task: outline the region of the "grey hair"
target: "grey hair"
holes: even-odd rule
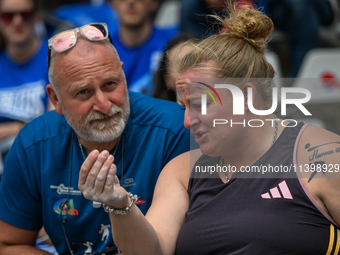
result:
[[[57,52],[52,48],[51,49],[50,66],[49,65],[48,75],[49,81],[58,96],[59,88],[58,78],[55,71],[55,56]],[[103,44],[106,45],[104,46],[113,49],[114,52],[119,62],[120,60],[120,58],[116,49],[109,39],[107,39],[105,40],[109,42],[108,44]],[[94,43],[96,43],[95,41]]]
[[[52,48],[51,51],[50,64],[48,72],[48,76],[50,83],[57,94],[58,94],[58,82],[54,71],[55,69],[55,62],[54,60],[56,51]]]

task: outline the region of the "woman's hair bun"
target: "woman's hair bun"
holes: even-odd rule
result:
[[[246,2],[241,1],[237,4],[229,4],[229,15],[224,19],[219,19],[224,27],[222,34],[224,34],[235,37],[238,37],[246,40],[254,46],[258,51],[262,52],[266,49],[267,37],[273,32],[274,26],[272,20],[265,14],[259,10],[255,10],[253,6]]]

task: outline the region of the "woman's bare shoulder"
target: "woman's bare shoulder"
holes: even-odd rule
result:
[[[299,164],[309,164],[318,161],[331,161],[339,159],[340,153],[340,136],[334,133],[319,127],[318,127],[309,124],[303,132],[299,141],[297,155],[297,160]]]
[[[300,138],[296,157],[297,157],[298,170],[304,184],[317,203],[340,225],[340,145],[340,136],[327,130],[311,125],[305,129]]]
[[[190,177],[191,170],[193,167],[195,163],[202,154],[200,150],[198,149],[186,152],[176,157],[169,162],[164,168],[161,174],[163,178],[165,176],[178,179],[184,184],[187,185],[188,182]]]

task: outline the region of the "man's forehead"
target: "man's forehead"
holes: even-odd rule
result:
[[[56,53],[56,54],[55,58],[62,62],[64,61],[62,60],[74,62],[74,60],[78,60],[79,59],[84,61],[87,59],[95,58],[99,56],[100,55],[105,56],[109,56],[114,60],[118,60],[117,56],[112,46],[109,45],[109,42],[104,41],[94,42],[81,38],[79,38],[76,45],[72,48],[64,52],[60,53]]]
[[[84,77],[88,74],[100,73],[105,72],[105,75],[113,74],[120,75],[121,69],[120,62],[117,57],[112,48],[110,49],[107,47],[103,47],[103,49],[89,52],[84,52],[87,53],[83,55],[77,54],[79,49],[81,50],[81,47],[76,50],[68,52],[57,53],[54,71],[58,78],[64,78],[68,79],[76,77],[80,80],[80,77]]]

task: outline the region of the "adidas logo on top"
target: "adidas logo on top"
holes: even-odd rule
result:
[[[275,188],[270,189],[270,191],[263,194],[261,194],[261,197],[265,199],[280,198],[283,196],[284,199],[293,199],[293,198],[287,185],[286,181],[282,181],[282,182],[278,184],[278,187],[273,187]],[[281,195],[280,193],[281,190]]]

